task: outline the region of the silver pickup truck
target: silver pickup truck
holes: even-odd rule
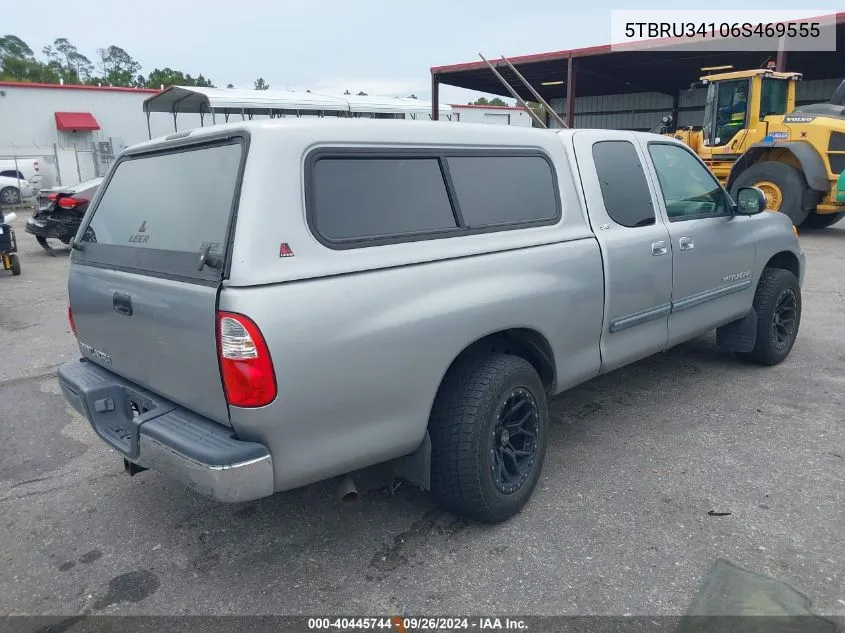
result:
[[[549,438],[548,399],[561,391],[715,329],[719,346],[749,362],[773,366],[790,354],[800,323],[804,256],[787,215],[763,212],[765,201],[758,189],[743,189],[733,201],[700,160],[681,143],[661,136],[623,131],[545,130],[429,122],[304,119],[233,124],[183,132],[136,146],[121,154],[94,198],[73,243],[69,274],[69,316],[83,358],[61,366],[58,377],[66,399],[121,456],[129,474],[152,468],[222,502],[248,501],[332,477],[354,485],[354,476],[371,467],[431,490],[447,509],[478,520],[497,523],[521,510],[536,487]]]

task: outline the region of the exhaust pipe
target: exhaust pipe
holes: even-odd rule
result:
[[[358,490],[351,476],[347,474],[341,480],[337,490],[337,496],[341,503],[348,504],[357,500],[358,496]]]

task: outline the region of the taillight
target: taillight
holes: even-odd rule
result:
[[[88,202],[88,200],[82,198],[64,197],[59,199],[57,203],[60,208],[67,209],[73,209],[83,204]]]
[[[58,195],[57,193],[50,193],[49,195],[48,193],[47,199],[52,202],[53,201],[55,201]]]
[[[67,312],[70,326],[73,333],[76,337],[76,330],[71,306],[68,306]]]
[[[34,160],[33,165],[34,170],[37,174],[39,172],[40,168],[39,162],[38,160]]]
[[[271,403],[277,396],[277,386],[272,361],[265,341],[257,325],[245,315],[220,311],[217,315],[218,329],[218,354],[224,390],[228,405],[240,407],[260,407]]]

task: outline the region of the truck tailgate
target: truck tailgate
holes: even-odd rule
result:
[[[90,216],[81,228],[71,260],[68,287],[72,318],[82,355],[114,373],[172,401],[220,423],[228,424],[228,411],[217,359],[216,315],[218,290],[225,272],[227,247],[232,228],[245,149],[241,138],[234,137],[208,143],[122,157],[103,184]]]

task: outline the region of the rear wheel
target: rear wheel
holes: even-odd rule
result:
[[[785,269],[765,268],[755,293],[754,306],[757,317],[757,328],[755,346],[751,352],[737,354],[741,358],[752,363],[769,366],[779,364],[789,355],[796,339],[800,323],[802,303],[800,286],[794,274]]]
[[[435,400],[429,427],[432,446],[431,469],[432,492],[451,512],[484,522],[495,523],[506,520],[521,510],[530,498],[540,476],[547,442],[548,412],[544,388],[534,367],[521,357],[504,354],[488,354],[460,360],[447,374]]]
[[[52,256],[55,256],[55,252],[49,244],[46,238],[42,236],[36,236],[36,239],[39,245]]]
[[[4,187],[0,192],[0,203],[11,205],[20,203],[21,199],[20,191],[14,187]]]
[[[812,211],[801,224],[800,228],[805,229],[821,229],[829,227],[836,223],[844,217],[845,217],[845,212],[834,213],[830,214],[819,214]]]
[[[10,268],[14,276],[19,276],[21,273],[21,267],[19,258],[17,254],[13,254],[9,256],[10,264]]]
[[[808,189],[804,176],[800,171],[789,165],[772,161],[768,161],[752,165],[738,176],[731,189],[731,194],[735,201],[739,189],[743,187],[757,187],[762,191],[766,198],[767,211],[780,212],[790,217],[795,226],[800,225],[808,216],[809,210],[804,207],[805,194]]]

